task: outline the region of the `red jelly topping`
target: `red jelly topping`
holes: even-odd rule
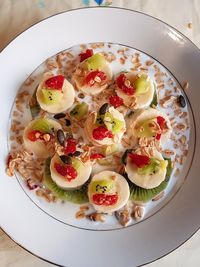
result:
[[[81,62],[90,57],[93,55],[93,50],[91,49],[87,49],[86,51],[79,54],[80,58],[80,62]]]
[[[62,90],[62,88],[64,81],[64,76],[62,75],[56,75],[58,76],[54,76],[50,78],[45,81],[45,85],[49,88],[47,89]]]
[[[100,82],[104,80],[106,80],[106,74],[104,72],[97,70],[93,71],[92,71],[87,74],[85,78],[85,83],[89,85],[90,86],[91,86],[95,83],[95,79],[100,79]]]
[[[98,205],[102,205],[106,206],[115,205],[117,203],[118,199],[118,195],[116,194],[111,195],[105,194],[94,194],[92,197],[92,199],[94,203],[94,204]]]
[[[62,165],[58,163],[55,163],[54,166],[57,172],[69,181],[69,182],[77,177],[77,172],[75,168],[73,166],[69,165]]]
[[[92,134],[94,139],[98,140],[102,140],[107,137],[110,138],[114,137],[113,136],[112,132],[108,130],[105,126],[100,126],[94,129]]]
[[[139,168],[141,168],[149,164],[150,162],[150,158],[148,156],[144,155],[140,155],[132,153],[129,153],[129,157],[131,158],[132,163],[136,165]]]
[[[113,107],[114,105],[114,109],[115,108],[119,107],[123,105],[123,99],[116,95],[117,96],[110,96],[109,98],[109,102]]]
[[[129,95],[133,95],[135,92],[135,88],[131,85],[127,85],[128,80],[129,81],[126,76],[126,75],[122,73],[122,74],[119,75],[116,79],[116,83],[119,88],[126,94]]]

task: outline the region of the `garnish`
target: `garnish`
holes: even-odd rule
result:
[[[132,163],[135,165],[139,168],[141,168],[149,164],[150,162],[150,158],[148,156],[144,155],[140,155],[132,153],[129,153],[128,155],[130,158]]]
[[[86,51],[79,54],[80,58],[80,62],[81,62],[90,57],[93,55],[93,50],[91,49],[87,49]]]
[[[77,177],[77,172],[75,168],[73,166],[69,165],[62,165],[58,163],[55,163],[54,166],[57,172],[69,181],[69,182]]]
[[[111,195],[105,194],[101,193],[103,194],[94,194],[92,197],[92,201],[93,199],[94,204],[99,205],[109,206],[114,205],[117,203],[118,199],[118,195],[116,194]]]
[[[115,107],[113,108],[117,108],[123,105],[124,102],[123,99],[116,95],[114,96],[110,96],[109,99],[109,103],[113,106]]]
[[[108,130],[105,126],[100,126],[96,128],[95,128],[92,133],[94,139],[98,140],[102,140],[107,137],[108,138],[113,138],[113,136],[112,132]]]
[[[87,74],[85,78],[85,83],[90,86],[93,86],[95,82],[100,83],[105,80],[106,80],[106,74],[104,72],[97,70],[93,71],[92,71]]]
[[[116,83],[119,88],[126,94],[129,95],[133,95],[135,93],[135,89],[131,84],[131,83],[128,78],[127,78],[125,74],[124,75],[123,73],[119,75],[116,79]]]
[[[62,90],[62,88],[64,81],[64,76],[62,75],[56,75],[58,76],[54,76],[50,78],[45,81],[45,84],[48,89],[61,90]]]

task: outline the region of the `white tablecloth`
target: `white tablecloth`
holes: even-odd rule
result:
[[[51,15],[67,10],[79,7],[83,7],[88,5],[95,6],[97,5],[98,0],[35,0],[0,0],[0,51],[17,35],[31,25]],[[200,0],[115,0],[111,1],[105,0],[101,3],[104,5],[107,4],[113,6],[117,6],[124,7],[140,11],[149,14],[166,22],[176,28],[188,37],[200,48]],[[197,232],[192,238],[179,248],[167,256],[155,262],[148,265],[148,267],[200,267],[200,232]],[[0,266],[3,267],[47,267],[51,265],[33,256],[21,248],[11,240],[0,230]]]

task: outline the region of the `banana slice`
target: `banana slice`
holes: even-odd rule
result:
[[[106,213],[111,213],[123,207],[128,201],[130,194],[129,187],[127,182],[125,178],[119,174],[113,171],[103,171],[93,176],[91,181],[88,187],[88,195],[90,203],[91,203],[97,212]]]
[[[50,113],[59,113],[64,111],[71,107],[73,105],[75,97],[75,93],[74,88],[70,82],[67,80],[65,78],[62,86],[62,90],[49,90],[46,92],[50,91],[50,94],[52,91],[54,95],[54,99],[52,101],[52,95],[49,96],[49,98],[47,94],[48,102],[47,104],[47,100],[45,104],[44,92],[45,88],[44,84],[45,80],[42,81],[39,85],[36,93],[36,97],[39,104],[42,109]]]
[[[59,123],[54,120],[45,118],[46,119],[36,119],[32,121],[28,124],[24,130],[23,137],[24,144],[27,150],[34,153],[37,156],[41,158],[46,158],[51,155],[52,152],[48,149],[48,143],[51,142],[51,138],[50,141],[46,141],[39,139],[35,141],[31,141],[28,137],[28,135],[32,130],[33,132],[33,125],[40,120],[45,120],[45,122],[50,126],[48,127],[52,129],[52,133],[56,132],[58,129],[62,129],[62,127]]]
[[[140,93],[136,93],[132,95],[128,95],[124,93],[121,89],[117,87],[116,92],[119,97],[123,99],[125,105],[131,109],[140,109],[148,107],[151,103],[153,99],[155,90],[153,81],[150,78],[147,74],[145,74],[134,72],[128,72],[130,73],[125,73],[126,78],[127,77],[131,84],[135,84],[136,81],[138,77],[140,77],[143,75],[147,76],[146,80],[149,84],[148,88],[145,92],[138,94]]]
[[[85,133],[86,138],[95,145],[97,146],[110,145],[119,143],[123,135],[126,130],[126,126],[124,118],[122,114],[117,110],[112,107],[111,106],[108,110],[108,114],[109,114],[115,119],[119,121],[122,125],[122,127],[119,132],[115,133],[113,133],[113,137],[111,138],[109,138],[107,137],[101,140],[98,140],[94,139],[93,134],[93,130],[99,126],[96,123],[97,116],[97,112],[94,112],[90,113],[85,123],[84,131]],[[109,127],[109,122],[105,122],[107,123],[107,126],[105,127]],[[112,132],[114,130],[110,129],[108,129]]]
[[[91,86],[85,84],[85,79],[86,75],[90,72],[87,69],[86,64],[86,60],[78,64],[78,65],[76,70],[72,78],[78,90],[79,90],[88,95],[94,95],[98,94],[107,88],[109,82],[112,78],[112,71],[110,67],[108,62],[105,59],[105,64],[102,65],[100,69],[99,67],[98,70],[104,72],[106,75],[106,79],[103,83],[102,85],[97,82],[96,82]],[[96,70],[98,69],[93,69],[93,71]]]
[[[141,174],[138,170],[137,166],[134,164],[132,162],[130,157],[127,158],[127,163],[125,169],[129,179],[132,182],[138,186],[146,189],[150,189],[154,188],[158,186],[165,180],[167,169],[167,164],[168,162],[164,160],[161,153],[160,153],[156,150],[154,150],[153,153],[153,158],[161,162],[159,166],[159,169],[156,169],[156,171],[151,171],[153,170],[147,171]],[[138,153],[138,151],[135,152]]]
[[[70,181],[71,180],[68,180],[60,174],[59,174],[55,168],[55,163],[60,163],[62,162],[60,158],[56,153],[51,160],[50,167],[51,175],[52,179],[60,188],[67,189],[75,189],[83,185],[89,178],[92,170],[92,166],[90,162],[83,163],[80,159],[76,158],[72,159],[72,166],[74,165],[74,167],[76,170],[78,174],[76,178]],[[75,161],[73,165],[73,160],[75,160]]]
[[[144,122],[153,119],[157,119],[155,118],[160,117],[164,118],[166,125],[167,129],[161,134],[160,140],[156,140],[162,145],[164,145],[169,139],[171,135],[172,131],[172,130],[169,119],[168,119],[167,115],[158,110],[151,108],[149,108],[145,110],[136,111],[134,114],[127,123],[128,135],[133,138],[137,143],[138,137],[139,139],[138,132],[138,126],[142,124]],[[155,140],[155,137],[153,137],[145,136],[145,131],[144,133],[144,137],[148,140]]]

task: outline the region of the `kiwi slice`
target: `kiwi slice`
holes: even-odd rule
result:
[[[39,103],[37,101],[36,95],[37,87],[39,86],[37,86],[32,96],[29,101],[29,105],[31,113],[33,119],[39,115],[41,109]]]
[[[148,90],[150,87],[150,82],[147,80],[148,76],[144,74],[142,74],[141,77],[140,77],[135,81],[136,93],[138,95],[145,94]]]
[[[130,200],[136,201],[147,202],[151,200],[157,195],[163,191],[167,186],[173,169],[172,167],[172,163],[171,159],[167,158],[164,159],[168,161],[168,163],[166,177],[164,181],[157,187],[150,189],[145,189],[138,186],[128,181],[129,182],[130,192]]]
[[[114,118],[109,112],[106,112],[106,113],[104,117],[104,122],[108,130],[112,131],[112,133],[116,134],[120,132],[124,126],[124,122],[119,120],[119,119]]]
[[[154,82],[154,94],[153,99],[150,105],[151,108],[152,106],[152,108],[157,106],[158,104],[158,99],[156,90],[156,86]]]
[[[61,91],[57,90],[54,90],[42,89],[43,98],[43,102],[47,105],[49,105],[58,104],[60,101],[62,97],[62,95]]]
[[[89,182],[86,182],[80,189],[72,190],[65,190],[61,188],[59,188],[53,180],[52,181],[50,170],[50,158],[48,158],[45,163],[44,180],[44,185],[50,190],[51,190],[54,195],[58,198],[62,200],[72,202],[78,204],[86,203],[88,202],[87,189]]]
[[[74,117],[75,119],[80,120],[87,116],[88,112],[89,109],[87,104],[85,102],[81,102],[83,103],[78,104],[70,111],[70,115]]]
[[[93,181],[91,184],[91,192],[94,193],[108,193],[114,186],[114,181],[110,180],[100,180],[98,181]]]
[[[86,58],[86,63],[89,71],[90,70],[103,69],[104,65],[105,67],[106,61],[105,59],[102,55],[98,54],[94,54],[94,55],[90,57],[87,60]]]
[[[52,125],[44,118],[38,118],[33,124],[31,128],[33,129],[31,130],[41,131],[39,132],[46,133],[51,133],[52,131]]]

